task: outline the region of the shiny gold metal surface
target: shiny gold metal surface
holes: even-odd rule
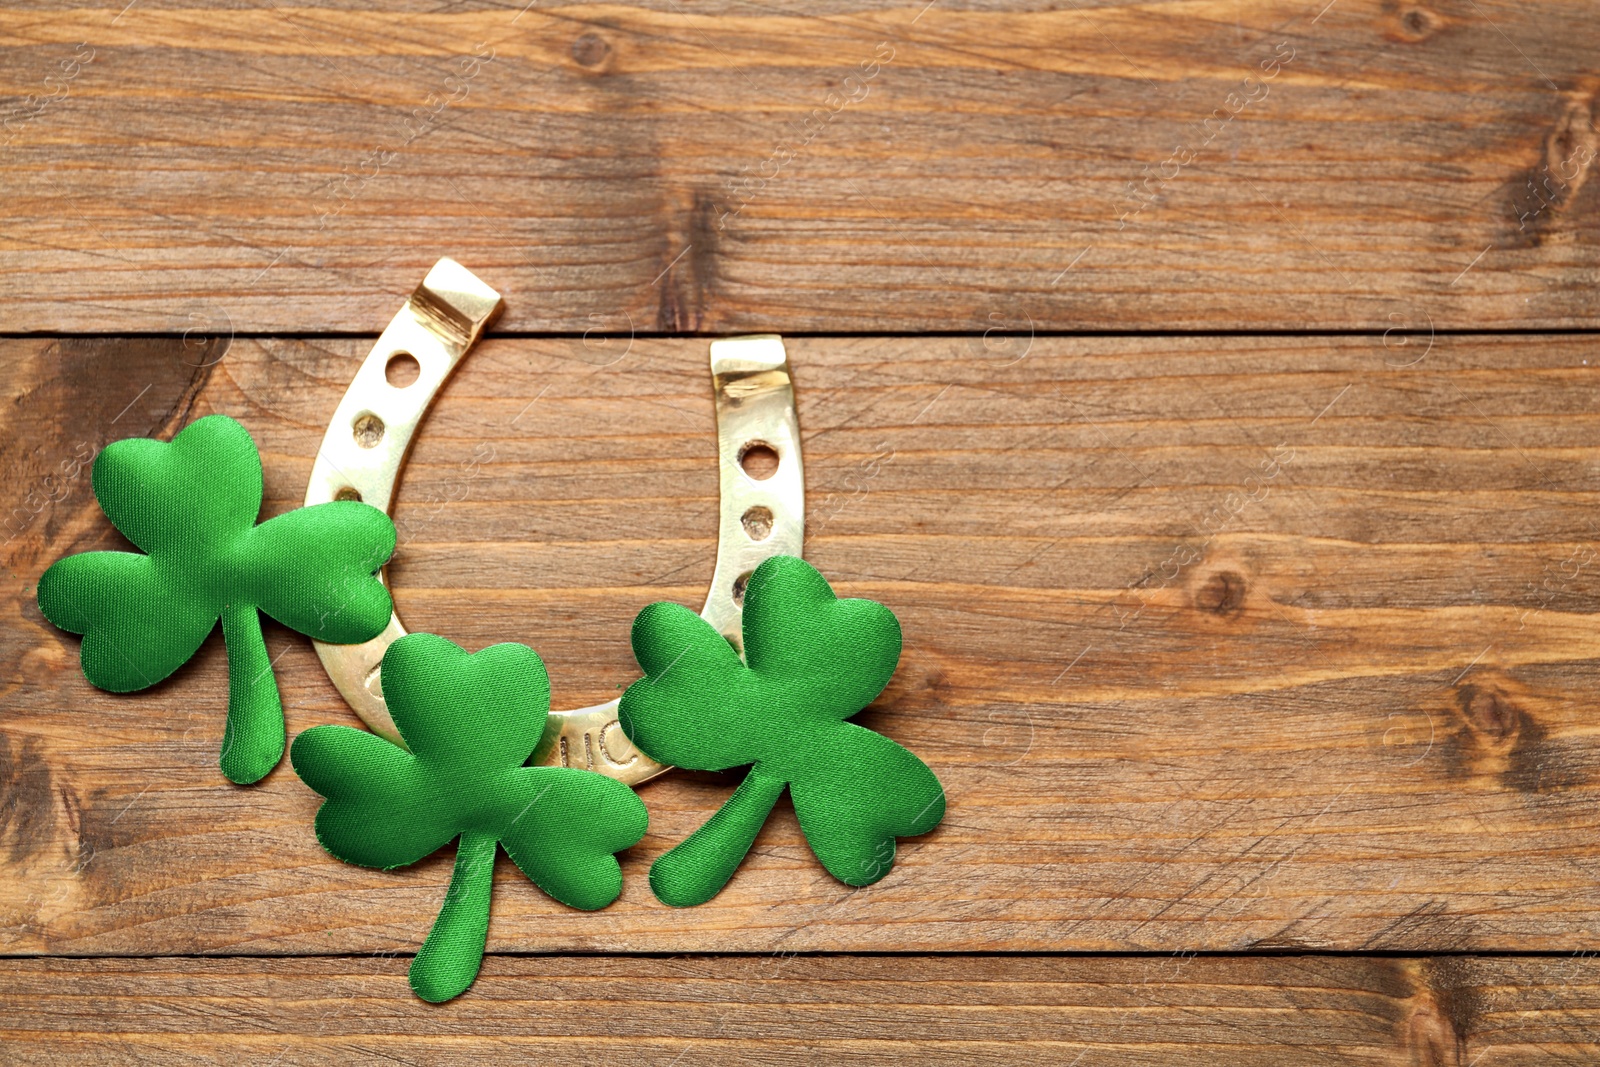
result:
[[[305,504],[357,497],[387,511],[414,434],[439,388],[500,309],[500,295],[451,259],[441,259],[380,336],[337,408],[313,467]],[[793,391],[781,337],[767,335],[712,341],[710,357],[718,434],[721,502],[716,568],[702,615],[737,645],[740,639],[743,588],[750,572],[772,554],[802,554],[804,506],[803,473]],[[533,762],[589,768],[633,785],[669,770],[634,747],[617,724],[617,700],[591,707],[552,713]],[[357,715],[376,733],[402,744],[383,698],[380,667],[384,650],[407,631],[396,614],[381,635],[361,645],[314,644],[328,674]],[[391,359],[414,358],[421,372],[408,385],[390,385],[388,370]],[[745,460],[764,453],[769,468]]]
[[[742,647],[742,595],[744,583],[758,564],[774,555],[802,555],[804,527],[804,491],[800,441],[794,397],[783,341],[776,334],[712,341],[710,356],[716,410],[720,475],[720,519],[717,561],[708,597],[701,614],[738,647]],[[746,472],[740,461],[746,451],[763,446],[777,454],[777,469],[761,480]]]

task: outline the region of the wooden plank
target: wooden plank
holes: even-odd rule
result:
[[[1549,0],[1203,0],[1080,4],[833,2],[795,6],[658,1],[594,4],[93,4],[8,0],[0,10],[0,178],[8,213],[0,234],[0,331],[371,331],[439,254],[453,254],[512,297],[504,328],[527,331],[845,331],[1165,329],[1599,326],[1591,286],[1600,251],[1590,166],[1600,144],[1593,122],[1600,7]]]
[[[626,856],[623,899],[598,914],[565,911],[502,862],[490,949],[541,952],[1381,949],[1410,952],[1571,949],[1600,921],[1600,732],[1588,700],[1600,680],[1595,494],[1600,398],[1586,338],[1438,336],[1431,349],[1394,338],[1038,339],[1018,362],[987,360],[967,338],[793,339],[808,480],[808,556],[847,594],[880,598],[903,619],[907,649],[891,689],[860,720],[913,747],[938,771],[951,799],[943,827],[903,846],[892,876],[850,891],[820,870],[784,801],[726,892],[696,910],[662,908],[647,891],[647,865],[727,799],[729,781],[677,773],[644,788],[652,832]],[[215,635],[170,683],[127,697],[96,692],[77,674],[77,640],[45,624],[25,587],[59,554],[117,544],[80,474],[17,527],[4,555],[15,583],[1,631],[0,946],[13,953],[113,954],[414,952],[448,882],[449,851],[402,872],[342,866],[319,849],[309,826],[318,800],[284,767],[253,789],[229,787],[214,768],[226,695],[223,649]],[[700,601],[712,566],[717,477],[704,341],[640,339],[620,354],[573,339],[488,341],[439,398],[401,485],[396,593],[407,622],[472,646],[523,639],[548,661],[558,708],[600,701],[637,676],[627,645],[629,621],[650,600]],[[269,515],[297,503],[327,417],[369,342],[255,340],[194,352],[175,339],[134,344],[16,340],[0,343],[7,501],[28,501],[76,447],[222,410],[246,420],[265,452]],[[301,637],[268,627],[292,729],[352,720]]]
[[[416,1000],[406,986],[404,958],[0,960],[0,1038],[9,1064],[240,1063],[468,1063],[526,1057],[542,1064],[638,1063],[1065,1064],[1371,1065],[1530,1064],[1589,1061],[1600,1053],[1600,970],[1590,958],[1149,957],[1145,958],[885,957],[691,957],[667,959],[490,956],[473,991],[442,1010]]]

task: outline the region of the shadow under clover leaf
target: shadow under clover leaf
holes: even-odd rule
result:
[[[884,605],[865,599],[838,599],[822,575],[798,557],[776,556],[757,567],[746,587],[743,611],[744,658],[705,620],[680,604],[654,603],[642,610],[633,625],[633,653],[647,676],[629,686],[621,700],[618,719],[629,739],[654,758],[690,769],[718,771],[750,764],[750,770],[731,798],[706,824],[652,865],[650,883],[659,900],[674,906],[693,906],[715,897],[739,866],[784,788],[789,789],[804,836],[830,874],[849,885],[869,885],[892,868],[896,838],[926,833],[941,821],[945,807],[944,790],[930,769],[911,752],[878,733],[846,721],[880,694],[896,668],[901,648],[900,624]]]
[[[406,749],[365,731],[347,726],[317,726],[297,736],[291,750],[291,764],[307,785],[326,798],[316,817],[317,838],[332,855],[352,864],[389,869],[410,865],[458,838],[453,878],[438,917],[410,970],[411,987],[426,1001],[440,1002],[465,992],[477,975],[486,943],[494,862],[501,846],[527,877],[557,901],[586,911],[605,907],[621,893],[621,870],[614,854],[639,842],[648,826],[645,806],[626,784],[577,767],[524,766],[542,737],[549,711],[549,684],[542,661],[529,647],[513,643],[496,644],[472,655],[440,636],[417,633],[404,636],[388,648],[380,667],[386,701]]]
[[[39,580],[38,602],[43,615],[63,630],[84,635],[80,657],[83,673],[95,686],[118,693],[143,689],[165,679],[193,656],[220,618],[229,664],[229,706],[219,764],[228,779],[245,785],[262,779],[282,758],[286,732],[279,693],[261,631],[260,610],[301,633],[332,643],[361,643],[382,632],[393,612],[389,593],[375,575],[396,547],[394,525],[381,510],[360,502],[338,501],[298,509],[256,525],[263,498],[263,471],[254,442],[241,424],[224,415],[211,415],[195,421],[167,443],[140,437],[111,443],[95,459],[91,480],[98,503],[112,522],[142,553],[103,551],[75,554],[55,562]]]

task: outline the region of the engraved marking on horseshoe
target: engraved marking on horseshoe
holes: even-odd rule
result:
[[[617,767],[626,767],[639,759],[637,751],[629,756],[627,760],[618,760],[612,753],[606,739],[607,731],[614,727],[620,729],[620,722],[614,719],[602,726],[597,736],[602,757]],[[631,741],[627,742],[631,747]]]

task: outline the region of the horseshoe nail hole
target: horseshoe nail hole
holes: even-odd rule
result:
[[[732,597],[735,604],[742,606],[749,581],[753,572],[745,572],[734,581],[732,588]]]
[[[383,437],[385,427],[382,419],[373,414],[369,413],[357,418],[353,425],[353,436],[356,444],[360,447],[369,449],[377,446]]]
[[[338,490],[335,496],[335,500],[342,501],[353,501],[360,502],[362,499],[362,494],[357,489],[347,486]]]
[[[381,661],[380,664],[373,666],[368,672],[365,679],[365,688],[376,697],[383,699],[383,692],[381,680]]]
[[[771,478],[778,468],[780,459],[776,450],[764,442],[757,441],[745,444],[739,454],[739,464],[746,474],[753,479],[759,481]]]
[[[745,531],[752,541],[760,542],[768,538],[772,532],[773,520],[773,513],[766,506],[755,506],[748,509],[743,515],[741,521]]]
[[[397,389],[404,389],[415,383],[420,376],[420,364],[414,356],[407,352],[398,352],[391,356],[385,366],[385,376],[389,385]]]

